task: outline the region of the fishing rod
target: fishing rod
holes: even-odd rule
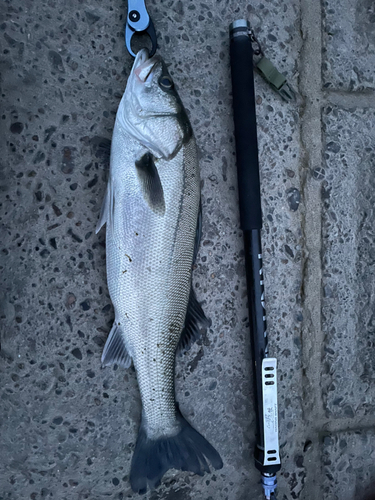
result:
[[[230,25],[230,53],[233,97],[233,107],[239,192],[240,222],[244,237],[245,258],[253,364],[254,391],[256,406],[256,443],[254,456],[256,468],[260,471],[265,498],[270,500],[275,498],[277,482],[276,474],[281,468],[278,433],[277,378],[276,373],[277,359],[269,357],[264,292],[264,282],[262,264],[261,234],[262,222],[258,152],[253,70],[253,51],[252,44],[257,42],[251,30],[250,24],[245,20],[237,20]]]

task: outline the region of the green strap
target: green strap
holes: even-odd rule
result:
[[[285,84],[286,80],[285,76],[280,73],[275,67],[270,60],[264,57],[256,64],[257,68],[265,79],[278,91],[279,91],[281,87]]]
[[[293,90],[287,82],[286,77],[277,70],[270,60],[264,57],[256,64],[256,67],[265,80],[279,93],[284,100],[289,101],[295,99],[295,94]]]

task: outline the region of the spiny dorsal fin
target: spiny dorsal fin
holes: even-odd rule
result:
[[[192,343],[199,339],[201,336],[201,328],[207,328],[212,322],[206,317],[204,312],[196,297],[194,290],[191,287],[185,322],[177,349],[177,353],[190,348]]]
[[[117,364],[126,368],[130,367],[132,359],[127,350],[124,341],[120,325],[117,324],[115,320],[105,345],[101,359],[102,367],[108,366],[112,364]]]
[[[137,172],[142,188],[143,197],[153,212],[157,213],[159,215],[164,215],[165,211],[165,203],[163,189],[157,169],[155,165],[153,156],[150,152],[146,152],[140,159],[135,162]]]

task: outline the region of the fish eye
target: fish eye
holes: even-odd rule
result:
[[[159,78],[159,85],[164,88],[166,89],[170,89],[173,87],[173,83],[172,79],[169,76],[163,75]]]

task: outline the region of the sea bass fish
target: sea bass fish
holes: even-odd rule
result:
[[[102,354],[103,367],[115,363],[128,368],[133,360],[136,371],[143,407],[140,429],[131,465],[130,482],[133,490],[140,493],[157,486],[165,472],[171,468],[202,474],[209,471],[207,460],[217,469],[222,467],[222,461],[216,450],[183,417],[175,401],[174,375],[175,355],[179,348],[185,347],[199,335],[199,325],[204,325],[207,320],[191,286],[192,264],[199,244],[200,226],[200,178],[195,141],[189,120],[163,60],[158,56],[149,58],[146,50],[142,50],[137,55],[117,112],[111,147],[110,173],[106,194],[96,232],[106,223],[106,250],[108,287],[115,311],[115,320]]]

